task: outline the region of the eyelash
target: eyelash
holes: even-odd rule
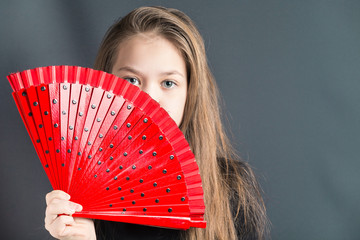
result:
[[[177,86],[176,82],[175,82],[171,80],[165,80],[161,82],[161,86],[162,86],[167,89],[174,88],[172,87]],[[140,85],[140,81],[135,77],[124,77],[124,79],[128,81],[130,83],[134,85]],[[169,87],[168,88],[165,84],[167,83],[171,83],[171,86]],[[136,84],[132,82],[131,81],[131,80],[135,80],[139,83]]]
[[[170,89],[168,88],[172,88],[177,85],[174,81],[168,80],[166,80],[160,83],[162,84],[160,85],[164,86],[164,87]],[[165,84],[166,83],[171,83],[172,84],[171,87],[166,87]]]
[[[134,85],[139,85],[140,81],[136,78],[134,77],[124,77],[125,80]],[[138,83],[139,84],[135,84],[131,82],[131,79],[135,79]]]

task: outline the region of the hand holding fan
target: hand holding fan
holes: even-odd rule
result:
[[[73,201],[83,205],[83,211],[72,215],[84,217],[180,229],[187,229],[191,227],[205,228],[203,192],[198,167],[189,146],[182,133],[166,111],[147,94],[125,80],[104,72],[75,66],[48,66],[11,74],[8,78],[13,90],[13,96],[38,155],[53,188],[65,191],[71,195]]]

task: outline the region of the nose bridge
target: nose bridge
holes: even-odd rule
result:
[[[155,81],[148,81],[142,86],[142,90],[148,94],[155,100],[158,102],[160,102],[160,96],[161,94],[160,89],[157,85]]]

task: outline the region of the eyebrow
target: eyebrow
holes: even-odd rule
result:
[[[118,71],[122,71],[123,70],[128,71],[134,73],[138,75],[142,75],[141,72],[133,68],[128,66],[126,66],[118,68]],[[179,72],[180,71],[172,70],[174,71],[162,72],[161,75],[163,75],[167,76],[172,75],[178,75],[186,79],[184,75]]]
[[[126,66],[119,68],[118,71],[122,71],[123,70],[131,72],[136,74],[141,75],[141,73],[133,68],[132,68],[128,66]]]

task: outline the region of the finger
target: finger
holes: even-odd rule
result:
[[[82,206],[79,204],[70,201],[57,199],[53,199],[49,204],[46,209],[45,214],[45,222],[49,222],[51,224],[53,220],[55,220],[60,214],[71,215],[78,211],[82,211]]]
[[[66,214],[70,215],[74,213],[82,210],[82,206],[81,205],[70,201],[57,199],[53,199],[49,204],[47,207],[46,212],[46,214],[54,215],[62,214]]]
[[[64,192],[65,191],[57,190],[53,190],[53,191],[47,194],[45,198],[46,198],[46,203],[47,205],[55,198],[66,200],[69,200],[70,199],[70,195]]]
[[[58,217],[57,217],[55,221],[52,224],[44,226],[46,227],[46,228],[51,234],[52,235],[57,238],[62,237],[67,237],[68,233],[65,229],[75,224],[74,218],[70,216],[63,215]]]
[[[80,232],[80,230],[75,226],[66,226],[59,236],[60,237],[64,238],[68,237],[72,237],[71,239],[75,238],[76,237],[85,236],[85,234]]]
[[[74,218],[75,223],[67,226],[63,232],[62,235],[69,236],[71,236],[71,239],[96,239],[95,233],[94,224],[93,220],[85,218]]]

